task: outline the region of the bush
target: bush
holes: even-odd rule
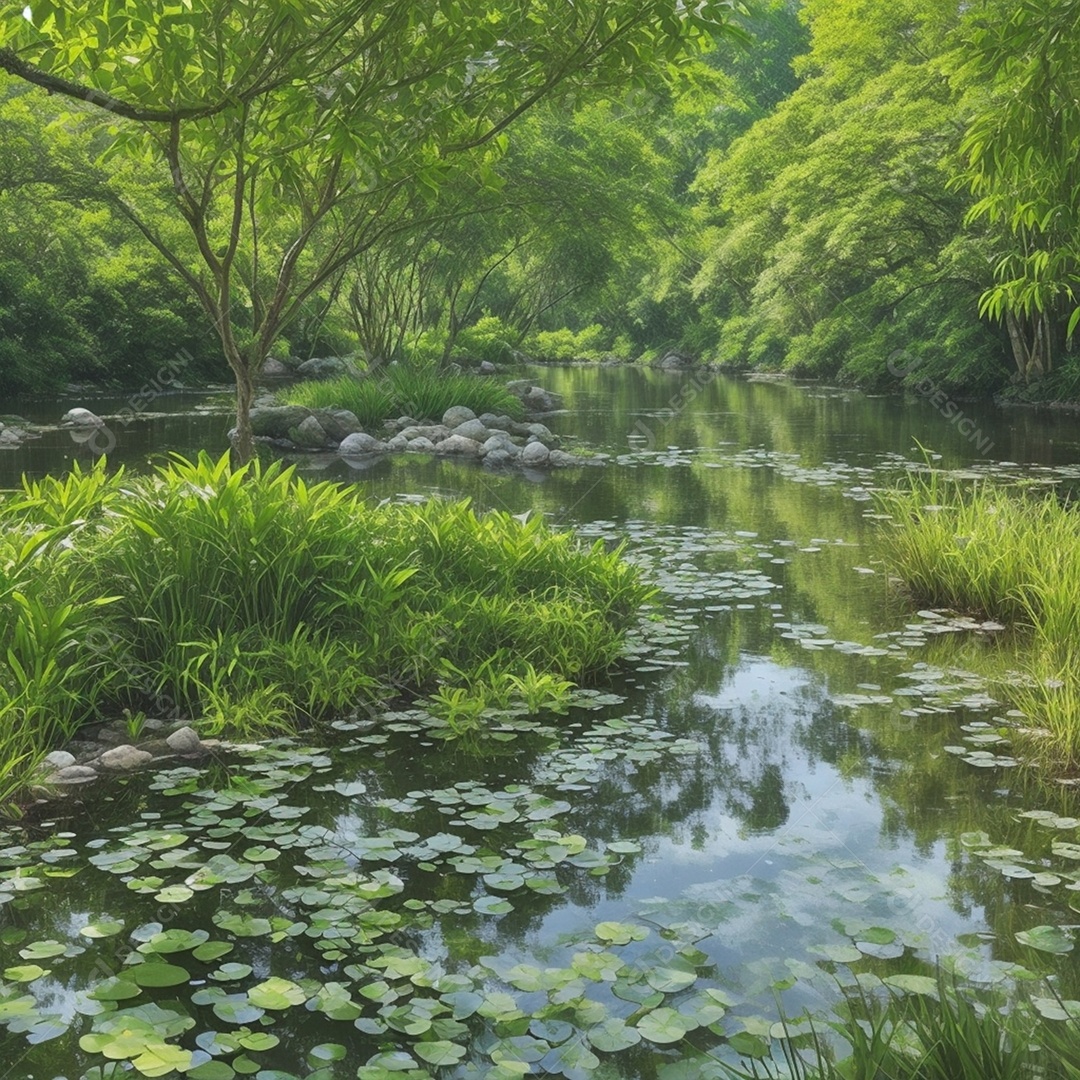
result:
[[[610,342],[607,330],[599,324],[593,324],[577,332],[565,328],[554,331],[537,331],[527,338],[524,345],[525,352],[537,359],[551,361],[600,360]]]
[[[459,334],[451,352],[452,359],[459,362],[482,362],[487,361],[494,364],[507,363],[514,361],[514,349],[510,342],[517,335],[496,316],[485,316],[472,326],[464,329]]]
[[[10,661],[0,672],[0,797],[7,797],[42,751],[90,719],[131,711],[199,716],[215,732],[239,726],[258,730],[331,714],[391,695],[433,692],[442,684],[498,699],[516,679],[524,687],[558,687],[602,671],[616,659],[625,633],[648,594],[636,570],[599,544],[584,548],[568,533],[550,533],[539,516],[525,523],[502,512],[477,516],[465,502],[372,506],[357,489],[330,483],[309,485],[279,463],[237,470],[203,455],[195,463],[178,457],[152,475],[132,480],[96,469],[35,482],[0,504],[0,650]]]
[[[466,406],[478,414],[488,412],[520,418],[524,415],[522,402],[494,380],[468,374],[448,374],[394,365],[384,375],[362,378],[349,376],[297,384],[280,394],[283,402],[314,408],[340,407],[352,411],[365,426],[374,426],[386,419],[407,415],[417,419],[439,420],[448,408],[455,405]]]

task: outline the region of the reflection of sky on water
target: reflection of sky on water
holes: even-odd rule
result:
[[[528,477],[433,459],[377,460],[364,472],[327,457],[300,460],[301,468],[321,478],[351,478],[374,498],[470,496],[479,508],[539,511],[558,523],[590,526],[590,539],[622,540],[664,579],[675,613],[693,622],[664,670],[632,671],[614,687],[626,703],[559,721],[563,748],[589,740],[583,732],[601,719],[638,715],[702,746],[697,756],[668,756],[650,764],[607,761],[588,790],[546,793],[573,806],[553,827],[587,836],[591,847],[633,838],[643,846],[602,877],[568,870],[569,892],[553,897],[517,891],[508,916],[454,915],[408,935],[425,956],[461,966],[476,950],[544,965],[563,964],[600,921],[644,921],[654,932],[629,958],[662,948],[661,927],[697,925],[697,945],[716,966],[702,981],[731,988],[749,1009],[773,1016],[775,980],[799,977],[784,999],[790,1011],[836,999],[832,955],[844,955],[870,927],[896,934],[895,943],[862,942],[863,967],[878,972],[922,970],[937,956],[967,952],[968,970],[987,970],[987,958],[1038,960],[1018,950],[1013,932],[1044,922],[1071,921],[1062,889],[1043,894],[1001,876],[958,847],[961,833],[984,828],[996,843],[1028,847],[1032,825],[1018,825],[1018,810],[1051,803],[1061,814],[1076,806],[1069,792],[1026,789],[1015,771],[973,769],[942,750],[964,736],[957,720],[989,720],[995,708],[975,700],[959,711],[934,698],[935,669],[961,668],[984,647],[967,634],[939,640],[905,630],[912,615],[888,599],[860,489],[895,472],[916,439],[939,450],[950,468],[978,465],[970,445],[920,403],[837,395],[813,397],[789,386],[712,379],[674,419],[665,411],[680,382],[651,372],[571,369],[542,372],[537,380],[565,393],[576,411],[549,418],[552,430],[625,457],[621,465]],[[556,751],[526,752],[524,740],[485,759],[423,738],[401,737],[381,748],[340,755],[331,779],[363,778],[368,792],[354,796],[315,795],[303,781],[288,793],[346,849],[376,832],[399,828],[428,836],[449,826],[431,802],[399,814],[374,802],[468,779],[492,788],[530,783]],[[115,876],[91,870],[29,895],[20,916],[33,934],[76,940],[89,919],[124,912],[131,927],[162,914],[182,924],[209,923],[216,892],[173,910],[131,894]],[[162,398],[159,415],[143,417],[122,432],[115,459],[140,468],[150,453],[222,446],[228,416],[195,413],[202,399]],[[1080,458],[1070,419],[985,408],[977,412],[1003,458],[1068,468]],[[0,486],[10,485],[22,467],[39,472],[67,467],[73,443],[59,430],[0,458]],[[407,894],[472,899],[485,893],[478,879],[420,870],[405,856],[385,865],[407,881]],[[85,941],[88,953],[34,989],[53,1009],[72,1016],[75,992],[101,948]],[[141,814],[176,818],[178,801],[140,795],[134,779],[124,801],[97,806],[101,829]],[[470,844],[502,851],[526,834],[515,826],[496,834],[461,828]],[[262,975],[282,950],[243,939],[231,960],[248,959]],[[318,972],[320,958],[299,938],[288,953],[296,977]],[[627,443],[637,421],[658,422],[655,453]],[[87,399],[26,410],[32,420],[79,403],[108,413],[109,400]],[[62,1071],[70,1068],[59,1039],[46,1048]],[[314,1021],[288,1018],[277,1027],[305,1034]],[[959,936],[983,931],[994,941],[969,947]],[[850,705],[861,692],[882,697],[884,704]],[[96,833],[81,820],[78,847]],[[807,643],[807,633],[845,648]],[[273,870],[266,892],[280,898]]]

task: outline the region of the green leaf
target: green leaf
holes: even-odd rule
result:
[[[258,1008],[274,1010],[284,1010],[303,1004],[307,999],[308,995],[301,987],[292,981],[276,977],[272,977],[248,990],[247,995],[250,1002]]]
[[[119,921],[101,920],[80,928],[79,933],[83,936],[93,939],[99,939],[113,936],[123,930],[125,924]]]
[[[14,982],[32,982],[51,973],[49,969],[44,969],[35,964],[12,966],[4,970],[3,977]]]
[[[177,986],[187,983],[190,978],[190,973],[180,966],[165,963],[148,962],[134,966],[126,971],[124,975],[138,986],[146,988],[160,988]]]
[[[662,1007],[647,1014],[638,1020],[636,1026],[641,1035],[651,1042],[663,1045],[680,1041],[690,1031],[698,1027],[697,1023],[670,1008]]]
[[[612,1017],[591,1028],[586,1032],[586,1036],[593,1047],[603,1052],[615,1053],[635,1045],[641,1040],[642,1034],[638,1029],[630,1026],[623,1020],[619,1018]]]
[[[1040,951],[1056,954],[1065,954],[1071,952],[1075,946],[1072,937],[1057,927],[1043,925],[1035,927],[1030,930],[1017,932],[1014,936],[1023,944]]]
[[[465,1048],[448,1041],[441,1040],[429,1042],[417,1042],[413,1047],[416,1054],[425,1061],[437,1067],[442,1067],[456,1064],[464,1057],[466,1052]]]

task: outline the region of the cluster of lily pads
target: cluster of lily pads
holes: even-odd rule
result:
[[[660,786],[697,765],[702,748],[610,691],[579,690],[566,701],[562,715],[507,710],[467,744],[445,742],[446,724],[418,703],[370,718],[337,720],[335,746],[305,747],[286,741],[238,750],[216,764],[170,767],[128,801],[120,792],[111,820],[50,830],[42,840],[12,831],[0,853],[0,907],[11,915],[0,935],[0,1023],[28,1043],[27,1070],[87,1080],[183,1075],[195,1080],[341,1080],[415,1080],[430,1076],[516,1080],[522,1076],[712,1078],[741,1057],[768,1058],[779,1041],[809,1039],[808,1026],[766,1015],[774,993],[803,1008],[838,998],[838,987],[934,996],[933,959],[941,940],[912,916],[915,904],[936,913],[925,871],[810,851],[806,833],[790,829],[769,851],[782,865],[624,902],[626,877],[653,855],[658,839],[593,818],[605,804],[629,816],[635,775]],[[780,630],[842,654],[819,624],[780,619],[767,545],[751,533],[600,522],[584,531],[598,537],[618,530],[673,606],[660,620],[645,620],[626,644],[632,679],[685,667],[687,641],[703,621],[746,611],[772,612]],[[858,705],[922,698],[912,709],[976,708],[986,701],[981,682],[963,672],[916,665],[889,691],[870,683]],[[1031,871],[1031,887],[1070,889],[1068,818],[1027,816],[1052,837],[1050,853],[1030,858],[972,841],[965,846],[991,871],[996,860]],[[1020,963],[989,955],[980,939],[945,961],[960,975],[1002,984],[1035,976]],[[1028,924],[1014,944],[1052,961],[1073,945],[1069,928]],[[1042,994],[1034,1002],[1046,1018],[1068,1020],[1080,1005]],[[990,746],[988,730],[970,722],[969,747]],[[780,956],[770,936],[779,926],[789,935]],[[736,942],[755,944],[733,962]]]

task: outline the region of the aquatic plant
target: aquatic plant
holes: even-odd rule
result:
[[[468,407],[478,414],[488,412],[520,419],[523,414],[522,402],[496,380],[465,373],[445,373],[427,368],[395,366],[378,375],[363,377],[346,375],[331,379],[298,383],[279,394],[282,401],[311,408],[343,408],[353,412],[365,426],[375,426],[384,420],[406,415],[418,420],[426,419],[438,421],[451,406],[458,405]]]
[[[1012,626],[1024,636],[1023,678],[1003,688],[1017,707],[1029,717],[1031,727],[1019,732],[1034,755],[1052,767],[1069,770],[1080,768],[1080,519],[1072,504],[1044,488],[954,480],[934,470],[912,475],[901,487],[878,496],[891,521],[882,536],[887,558],[915,603],[992,617]]]
[[[0,504],[0,649],[7,660],[0,676],[0,761],[26,763],[93,716],[174,710],[198,719],[213,733],[274,731],[396,694],[441,691],[449,704],[457,686],[473,698],[505,704],[512,692],[535,704],[558,697],[568,685],[610,666],[649,591],[619,553],[548,530],[540,517],[523,522],[503,512],[479,516],[465,503],[372,506],[357,489],[330,483],[309,484],[279,463],[235,470],[202,454],[195,462],[176,457],[147,477],[108,476],[102,468],[33,484]],[[6,785],[26,769],[8,766]]]
[[[837,1011],[839,1018],[809,1020],[807,1033],[797,1033],[786,1019],[781,1025],[784,1035],[779,1047],[783,1071],[771,1062],[752,1061],[743,1066],[722,1065],[730,1080],[764,1080],[783,1076],[799,1080],[1078,1080],[1080,1067],[1075,1060],[1076,1017],[1067,1007],[1054,1008],[1054,999],[1040,999],[1037,1005],[1008,1001],[998,992],[977,990],[939,972],[936,979],[923,975],[900,976],[912,990],[901,992],[892,988],[884,1001],[861,988],[847,991]],[[825,1037],[826,1032],[839,1037],[845,1048],[837,1050]]]

